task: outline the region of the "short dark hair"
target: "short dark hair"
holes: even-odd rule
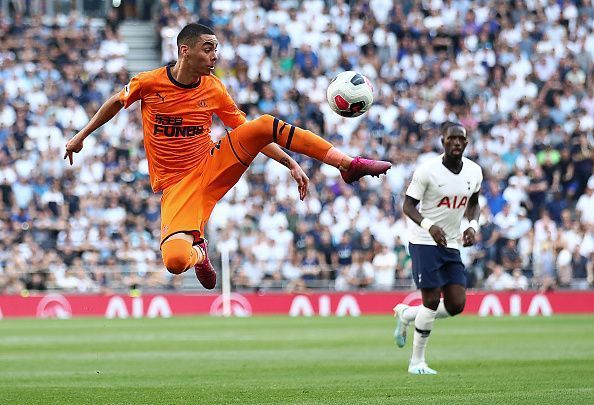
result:
[[[214,31],[210,27],[197,23],[190,23],[185,26],[180,32],[177,37],[177,44],[178,48],[182,45],[186,45],[191,47],[196,44],[201,35],[215,35]]]
[[[459,124],[456,123],[451,121],[446,121],[442,123],[440,129],[443,135],[447,130],[447,129],[454,126],[458,126]]]
[[[447,132],[450,128],[458,127],[466,133],[466,129],[462,124],[455,122],[450,121],[446,121],[441,124],[441,132],[442,136],[445,136]]]

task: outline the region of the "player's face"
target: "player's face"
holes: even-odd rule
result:
[[[217,53],[218,42],[215,35],[207,35],[205,34],[200,36],[200,38],[195,46],[182,49],[182,54],[187,64],[193,73],[202,76],[210,75],[214,70],[218,58]]]
[[[452,158],[461,159],[468,142],[466,136],[466,131],[463,127],[459,126],[454,126],[449,128],[448,128],[443,136],[442,141],[445,151],[445,155]]]

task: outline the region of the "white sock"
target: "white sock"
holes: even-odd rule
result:
[[[411,360],[411,364],[425,363],[425,350],[427,343],[437,312],[423,306],[419,306],[417,315],[415,319],[415,329],[413,341],[413,350]]]
[[[406,308],[402,313],[402,317],[405,321],[409,323],[414,321],[418,313],[419,309],[422,306],[413,306]]]
[[[402,318],[407,322],[413,322],[415,319],[421,306],[421,305],[417,306],[412,306],[405,309],[402,314]],[[442,299],[441,299],[437,309],[435,319],[447,318],[451,316],[447,311],[445,307]]]
[[[437,319],[446,318],[451,316],[447,311],[444,304],[443,299],[441,299],[437,309],[435,318]]]

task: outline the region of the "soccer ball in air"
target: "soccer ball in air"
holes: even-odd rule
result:
[[[356,117],[365,113],[371,106],[373,102],[373,87],[368,79],[360,73],[353,71],[346,71],[337,75],[330,83],[327,90],[327,100],[333,111],[344,117]]]

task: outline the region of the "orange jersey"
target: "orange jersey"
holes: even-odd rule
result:
[[[214,146],[210,136],[212,121],[212,114],[216,114],[227,127],[235,128],[246,121],[245,114],[239,110],[219,78],[213,75],[201,77],[198,83],[191,85],[184,85],[174,79],[170,70],[173,65],[169,65],[147,72],[143,72],[134,77],[119,93],[120,100],[126,108],[136,101],[141,99],[141,107],[145,148],[147,156],[152,189],[156,192],[176,183],[202,162]]]

